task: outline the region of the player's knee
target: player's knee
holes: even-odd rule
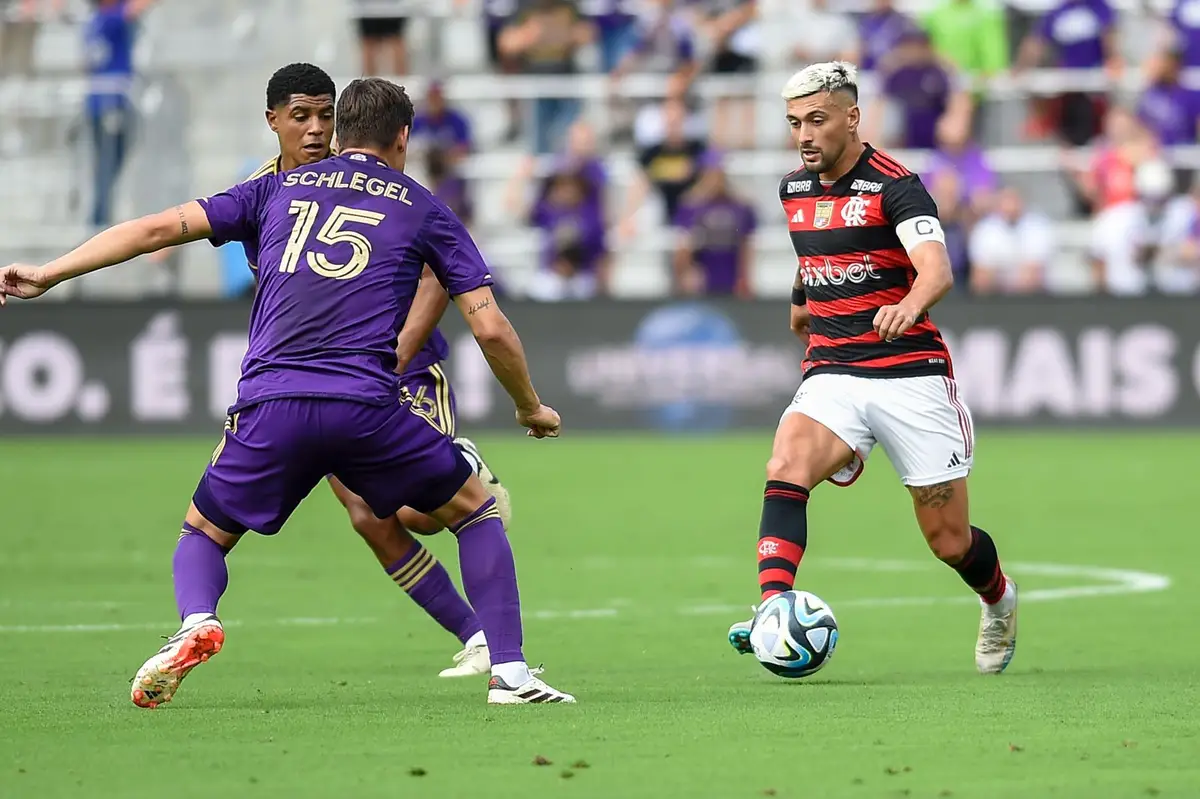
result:
[[[768,460],[766,468],[766,479],[770,481],[781,481],[806,486],[811,486],[811,478],[809,470],[802,460],[791,455],[776,453]]]
[[[398,515],[401,524],[412,533],[420,535],[433,535],[444,529],[440,522],[430,516],[406,507],[401,509]]]
[[[940,560],[949,564],[959,563],[967,553],[971,542],[969,526],[956,523],[950,520],[945,520],[931,524],[927,524],[923,530],[928,545],[932,553]]]
[[[376,540],[388,534],[394,522],[390,520],[380,519],[374,513],[365,503],[350,503],[347,508],[352,526],[358,534],[369,541]]]

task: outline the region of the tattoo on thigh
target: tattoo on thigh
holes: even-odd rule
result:
[[[943,507],[949,503],[953,497],[954,491],[954,484],[949,482],[927,486],[915,487],[914,494],[917,504],[923,507],[938,509]]]

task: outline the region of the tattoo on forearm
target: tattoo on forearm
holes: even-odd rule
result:
[[[176,210],[178,214],[181,228],[181,234],[186,236],[189,232],[189,226],[186,219],[184,208],[183,206],[177,206]]]
[[[491,299],[484,299],[468,308],[468,315],[474,315],[478,312],[487,308],[492,305]]]
[[[943,483],[915,488],[914,494],[916,501],[919,506],[939,509],[946,506],[954,496],[954,485],[950,482]]]

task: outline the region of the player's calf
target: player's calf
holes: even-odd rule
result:
[[[465,646],[455,657],[455,665],[442,671],[441,676],[469,676],[487,673],[489,662],[488,648],[481,624],[473,610],[458,592],[444,566],[405,529],[396,516],[380,519],[365,501],[334,477],[329,477],[329,483],[347,511],[353,527],[372,551],[391,579],[436,622],[453,635]]]
[[[513,554],[494,498],[489,496],[476,474],[471,474],[464,485],[447,504],[432,514],[458,538],[463,585],[484,629],[490,647],[492,679],[489,684],[488,702],[493,704],[574,703],[574,697],[552,688],[536,677],[528,667],[523,652],[523,635],[519,595]]]
[[[910,486],[919,525],[932,552],[956,571],[964,582],[979,595],[982,606],[980,628],[976,648],[976,667],[983,673],[999,673],[1007,667],[1015,651],[1017,619],[1017,602],[1016,585],[1004,574],[994,541],[987,532],[969,523],[966,479],[961,478],[928,486]]]
[[[222,529],[199,512],[194,501],[183,524],[172,563],[177,608],[181,621],[180,629],[139,669],[132,681],[131,700],[140,707],[153,708],[170,701],[184,678],[198,665],[218,653],[224,642],[224,631],[216,612],[219,601],[228,585],[228,573],[225,558],[239,538],[238,534]],[[207,492],[198,489],[197,498],[203,505],[207,498]],[[237,524],[225,519],[224,526],[236,530]]]
[[[799,411],[784,414],[776,434],[771,457],[767,464],[767,482],[765,487],[757,548],[760,595],[763,600],[794,588],[798,567],[808,544],[807,510],[810,488],[833,474],[853,457],[853,451],[828,428]],[[728,637],[731,646],[740,654],[750,653],[749,635],[752,624],[747,620],[730,626]]]

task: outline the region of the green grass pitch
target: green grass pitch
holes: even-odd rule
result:
[[[837,613],[843,635],[834,661],[811,681],[786,683],[728,648],[726,630],[756,598],[755,545],[768,435],[723,438],[585,437],[543,443],[512,437],[480,439],[481,448],[512,491],[528,658],[546,665],[548,681],[579,696],[578,706],[487,707],[484,682],[438,679],[458,645],[423,616],[374,563],[325,487],[319,488],[278,537],[247,539],[231,557],[231,586],[221,607],[229,635],[222,654],[193,673],[172,704],[153,712],[129,702],[128,679],[175,626],[169,565],[183,510],[213,441],[9,441],[0,442],[0,797],[605,797],[828,797],[1099,798],[1200,795],[1200,655],[1194,434],[1093,435],[988,435],[980,443],[972,489],[973,519],[991,531],[1025,594],[1017,656],[1005,676],[980,677],[972,665],[978,607],[954,574],[929,556],[911,518],[908,499],[881,453],[856,487],[815,491],[800,586],[823,596]],[[427,542],[456,574],[454,541],[442,535]]]

